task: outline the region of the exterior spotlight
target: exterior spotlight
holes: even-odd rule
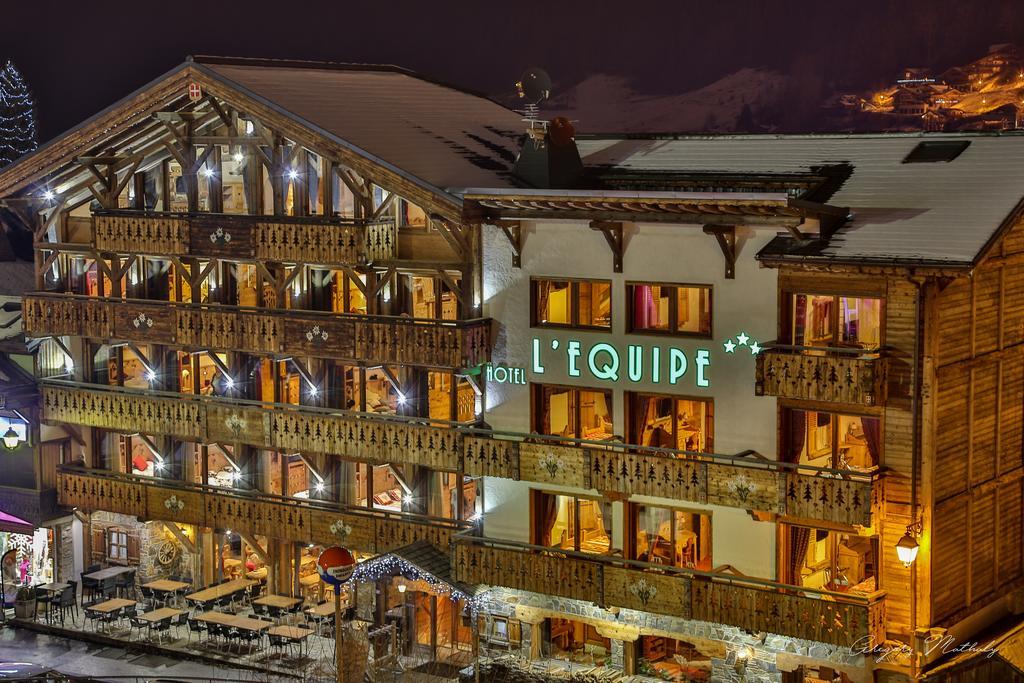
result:
[[[299,172],[294,168],[289,168],[287,172],[287,176],[290,180],[294,180],[298,178]]]
[[[908,568],[915,562],[919,549],[919,543],[909,531],[897,542],[896,549],[898,558],[904,566]]]
[[[215,172],[212,168],[208,167],[204,167],[202,170],[202,175],[203,173],[204,177],[208,178],[212,177],[215,173]]]
[[[407,587],[405,583],[399,583],[397,587],[398,591],[398,592],[403,594],[407,591]]]
[[[47,201],[53,201],[55,198],[55,193],[50,190],[45,190],[43,193],[43,198]]]
[[[226,380],[226,386],[228,389],[232,389],[235,385],[235,381],[232,377],[227,377]]]
[[[236,151],[233,155],[233,159],[236,163],[240,163],[244,160],[244,156],[242,152],[240,151]]]
[[[19,435],[13,428],[13,426],[9,426],[7,430],[2,437],[4,447],[12,452],[17,449],[21,440]]]
[[[315,485],[315,488],[316,492],[321,493],[323,492],[325,488],[323,482],[318,481]]]
[[[399,394],[397,400],[398,404],[404,406],[407,402],[407,398],[403,394]]]
[[[403,497],[403,501],[408,505],[412,504],[414,499],[412,495],[411,494],[407,494]]]
[[[155,380],[157,376],[154,370],[150,369],[147,369],[146,374],[146,376],[147,380],[151,382]]]

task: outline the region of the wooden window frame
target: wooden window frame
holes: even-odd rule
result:
[[[881,467],[885,457],[885,416],[883,411],[878,413],[841,410],[823,410],[818,405],[812,406],[800,405],[788,402],[780,403],[779,425],[777,431],[779,436],[778,445],[780,456],[789,452],[791,445],[787,441],[789,435],[787,430],[783,428],[784,423],[783,418],[784,411],[792,412],[797,411],[803,412],[806,418],[806,413],[826,414],[830,416],[831,452],[829,460],[831,469],[843,469],[839,459],[839,417],[864,418],[871,418],[879,420],[879,430],[880,434],[878,462],[874,464],[875,469]],[[811,438],[809,431],[805,428],[805,440]]]
[[[882,555],[882,537],[878,534],[863,536],[853,528],[831,527],[819,527],[796,523],[784,522],[778,525],[778,534],[779,546],[781,550],[779,565],[779,576],[790,585],[800,586],[799,581],[801,577],[792,576],[790,561],[793,550],[790,544],[790,537],[789,530],[794,527],[808,528],[813,533],[823,531],[830,534],[829,542],[830,548],[826,552],[826,558],[821,567],[831,569],[833,575],[840,566],[837,559],[839,542],[838,535],[842,534],[853,537],[860,537],[867,538],[873,554],[873,567],[876,592],[882,589],[882,582],[884,571],[884,559]]]
[[[700,397],[688,395],[680,395],[641,391],[624,391],[625,417],[626,421],[625,426],[626,442],[640,446],[638,436],[631,432],[633,423],[632,416],[635,400],[640,397],[649,397],[659,399],[672,399],[674,403],[678,401],[693,401],[705,404],[704,420],[706,428],[704,452],[710,453],[714,452],[714,434],[715,430],[714,397]],[[672,425],[672,442],[678,446],[677,423],[678,410],[673,410]],[[677,448],[673,450],[683,450]]]
[[[713,511],[674,505],[667,505],[628,501],[625,506],[624,522],[625,548],[626,557],[636,560],[637,539],[640,507],[651,507],[670,511],[674,514],[678,513],[702,515],[708,518],[708,526],[712,551],[709,559],[713,566],[714,557],[713,546],[714,533],[713,526]],[[675,547],[675,525],[671,524],[671,537],[670,541]]]
[[[714,319],[714,285],[688,282],[680,283],[671,283],[648,281],[626,281],[625,286],[626,310],[626,334],[648,335],[700,339],[713,339]],[[657,286],[663,288],[672,288],[673,294],[669,300],[669,330],[664,330],[645,328],[634,328],[633,322],[634,318],[633,287],[638,286]],[[678,290],[682,288],[707,290],[708,304],[708,329],[706,333],[679,330],[678,299]]]
[[[530,277],[530,288],[531,327],[536,328],[585,330],[611,332],[613,328],[614,307],[611,298],[613,291],[613,284],[611,280],[584,278],[553,277]],[[539,315],[538,306],[539,302],[538,291],[540,283],[566,282],[569,286],[570,323],[560,323],[542,322]],[[609,289],[609,322],[607,326],[580,324],[580,283],[607,285]]]
[[[584,391],[601,393],[605,395],[611,421],[614,426],[614,409],[613,405],[614,395],[613,390],[583,386],[541,383],[530,383],[531,432],[547,436],[553,436],[543,429],[543,390],[546,388],[571,391],[577,393],[573,417],[576,431],[575,436],[567,438],[583,439],[580,428],[581,418],[579,392]]]
[[[117,526],[108,526],[104,531],[104,555],[108,562],[127,565],[129,562],[129,555],[128,551],[129,545],[129,532],[126,528]],[[111,548],[123,548],[124,558],[118,557],[111,554]],[[115,534],[123,536],[123,544],[114,543]]]
[[[561,496],[573,499],[573,546],[572,551],[587,553],[581,549],[580,501],[594,501],[598,503],[607,502],[610,506],[612,502],[600,496],[573,493],[543,489],[531,488],[529,492],[530,510],[530,528],[531,544],[536,545],[542,545],[541,530],[539,526],[540,521],[536,511],[543,496]],[[614,549],[610,532],[609,534],[609,556]],[[551,546],[545,546],[561,550],[570,550]],[[611,524],[614,528],[614,519]]]
[[[865,351],[875,351],[885,346],[885,323],[887,311],[887,304],[886,297],[882,294],[873,294],[844,292],[833,289],[816,290],[812,289],[788,289],[783,291],[783,299],[782,306],[783,314],[780,319],[781,329],[780,339],[784,339],[788,344],[795,345],[794,315],[795,311],[795,297],[802,295],[808,297],[831,297],[833,301],[830,323],[832,331],[832,337],[829,347],[834,348],[839,348],[839,336],[840,332],[838,322],[839,302],[840,298],[867,299],[876,299],[880,302],[879,317],[879,341],[876,347],[848,347],[852,349],[861,348]],[[800,348],[813,349],[817,347],[804,344]]]

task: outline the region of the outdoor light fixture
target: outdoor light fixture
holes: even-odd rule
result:
[[[240,151],[236,151],[233,155],[233,159],[236,163],[240,163],[243,161],[244,157],[243,153]]]
[[[748,662],[754,655],[753,649],[747,645],[743,645],[736,650],[735,661],[734,667],[737,673],[741,676],[745,676],[745,670]]]
[[[290,180],[294,180],[298,178],[299,174],[297,170],[293,168],[289,168],[287,172],[287,176]]]
[[[146,374],[147,380],[151,382],[155,380],[157,376],[156,372],[152,369],[147,369]]]
[[[7,449],[13,451],[17,449],[21,440],[20,436],[13,428],[13,426],[9,426],[7,430],[2,436],[4,447]]]
[[[43,193],[43,198],[47,201],[51,201],[55,199],[55,194],[53,191],[49,190],[45,190]]]
[[[230,377],[227,377],[225,383],[226,381],[226,386],[228,389],[232,389],[234,387],[235,383],[234,379]]]
[[[412,495],[411,494],[406,494],[403,498],[403,500],[406,504],[410,505],[412,504],[414,499]]]
[[[905,534],[897,543],[896,548],[898,558],[904,566],[908,568],[915,562],[919,549],[919,545],[917,538],[923,531],[923,524],[920,520],[907,526]]]
[[[407,402],[407,398],[403,394],[399,394],[397,400],[399,405],[400,405],[404,406]]]
[[[323,482],[319,481],[315,484],[315,488],[316,492],[321,493],[323,492],[325,487],[324,486]]]
[[[398,591],[403,594],[407,591],[407,587],[405,583],[399,583],[397,587]]]
[[[212,177],[215,173],[215,172],[212,168],[208,167],[204,167],[202,170],[202,174],[207,178],[208,178]]]

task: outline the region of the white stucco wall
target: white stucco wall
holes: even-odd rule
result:
[[[602,234],[581,221],[524,222],[522,268],[512,268],[510,244],[498,228],[484,227],[484,314],[497,320],[494,362],[527,369],[527,381],[614,390],[612,407],[614,434],[626,435],[625,391],[640,391],[714,400],[714,452],[730,455],[750,448],[771,459],[775,459],[776,400],[754,396],[754,360],[748,348],[738,347],[735,354],[726,354],[722,343],[742,332],[761,342],[775,339],[777,326],[777,271],[759,267],[753,256],[774,234],[774,229],[738,229],[736,279],[724,279],[724,259],[716,240],[696,225],[625,224],[624,273],[613,273],[611,252]],[[712,339],[627,334],[625,282],[689,283],[712,286]],[[612,281],[612,330],[605,332],[530,328],[530,277],[588,278]],[[749,574],[773,579],[775,572],[775,526],[770,523],[753,521],[746,511],[650,499],[651,503],[711,511],[714,565],[730,564]],[[529,541],[529,483],[490,479],[485,482],[486,535],[523,541]],[[486,388],[486,419],[493,428],[521,432],[530,432],[530,395],[528,386],[491,383]],[[596,342],[607,342],[619,349],[621,364],[618,382],[596,380],[586,369],[586,351]],[[682,348],[690,364],[685,375],[673,386],[667,383],[668,346]],[[635,384],[626,377],[627,345],[644,346],[645,377]],[[581,377],[569,377],[563,348],[568,339],[582,342]],[[696,387],[694,358],[698,348],[710,351],[707,388]],[[651,382],[649,364],[652,346],[662,346],[662,382]],[[532,339],[540,338],[545,370],[542,376],[532,372]],[[616,505],[616,525],[621,527],[621,505]],[[559,340],[559,350],[551,351],[550,341]]]

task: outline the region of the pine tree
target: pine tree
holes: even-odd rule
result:
[[[37,148],[37,138],[34,105],[34,99],[19,71],[9,59],[0,72],[0,168]]]

